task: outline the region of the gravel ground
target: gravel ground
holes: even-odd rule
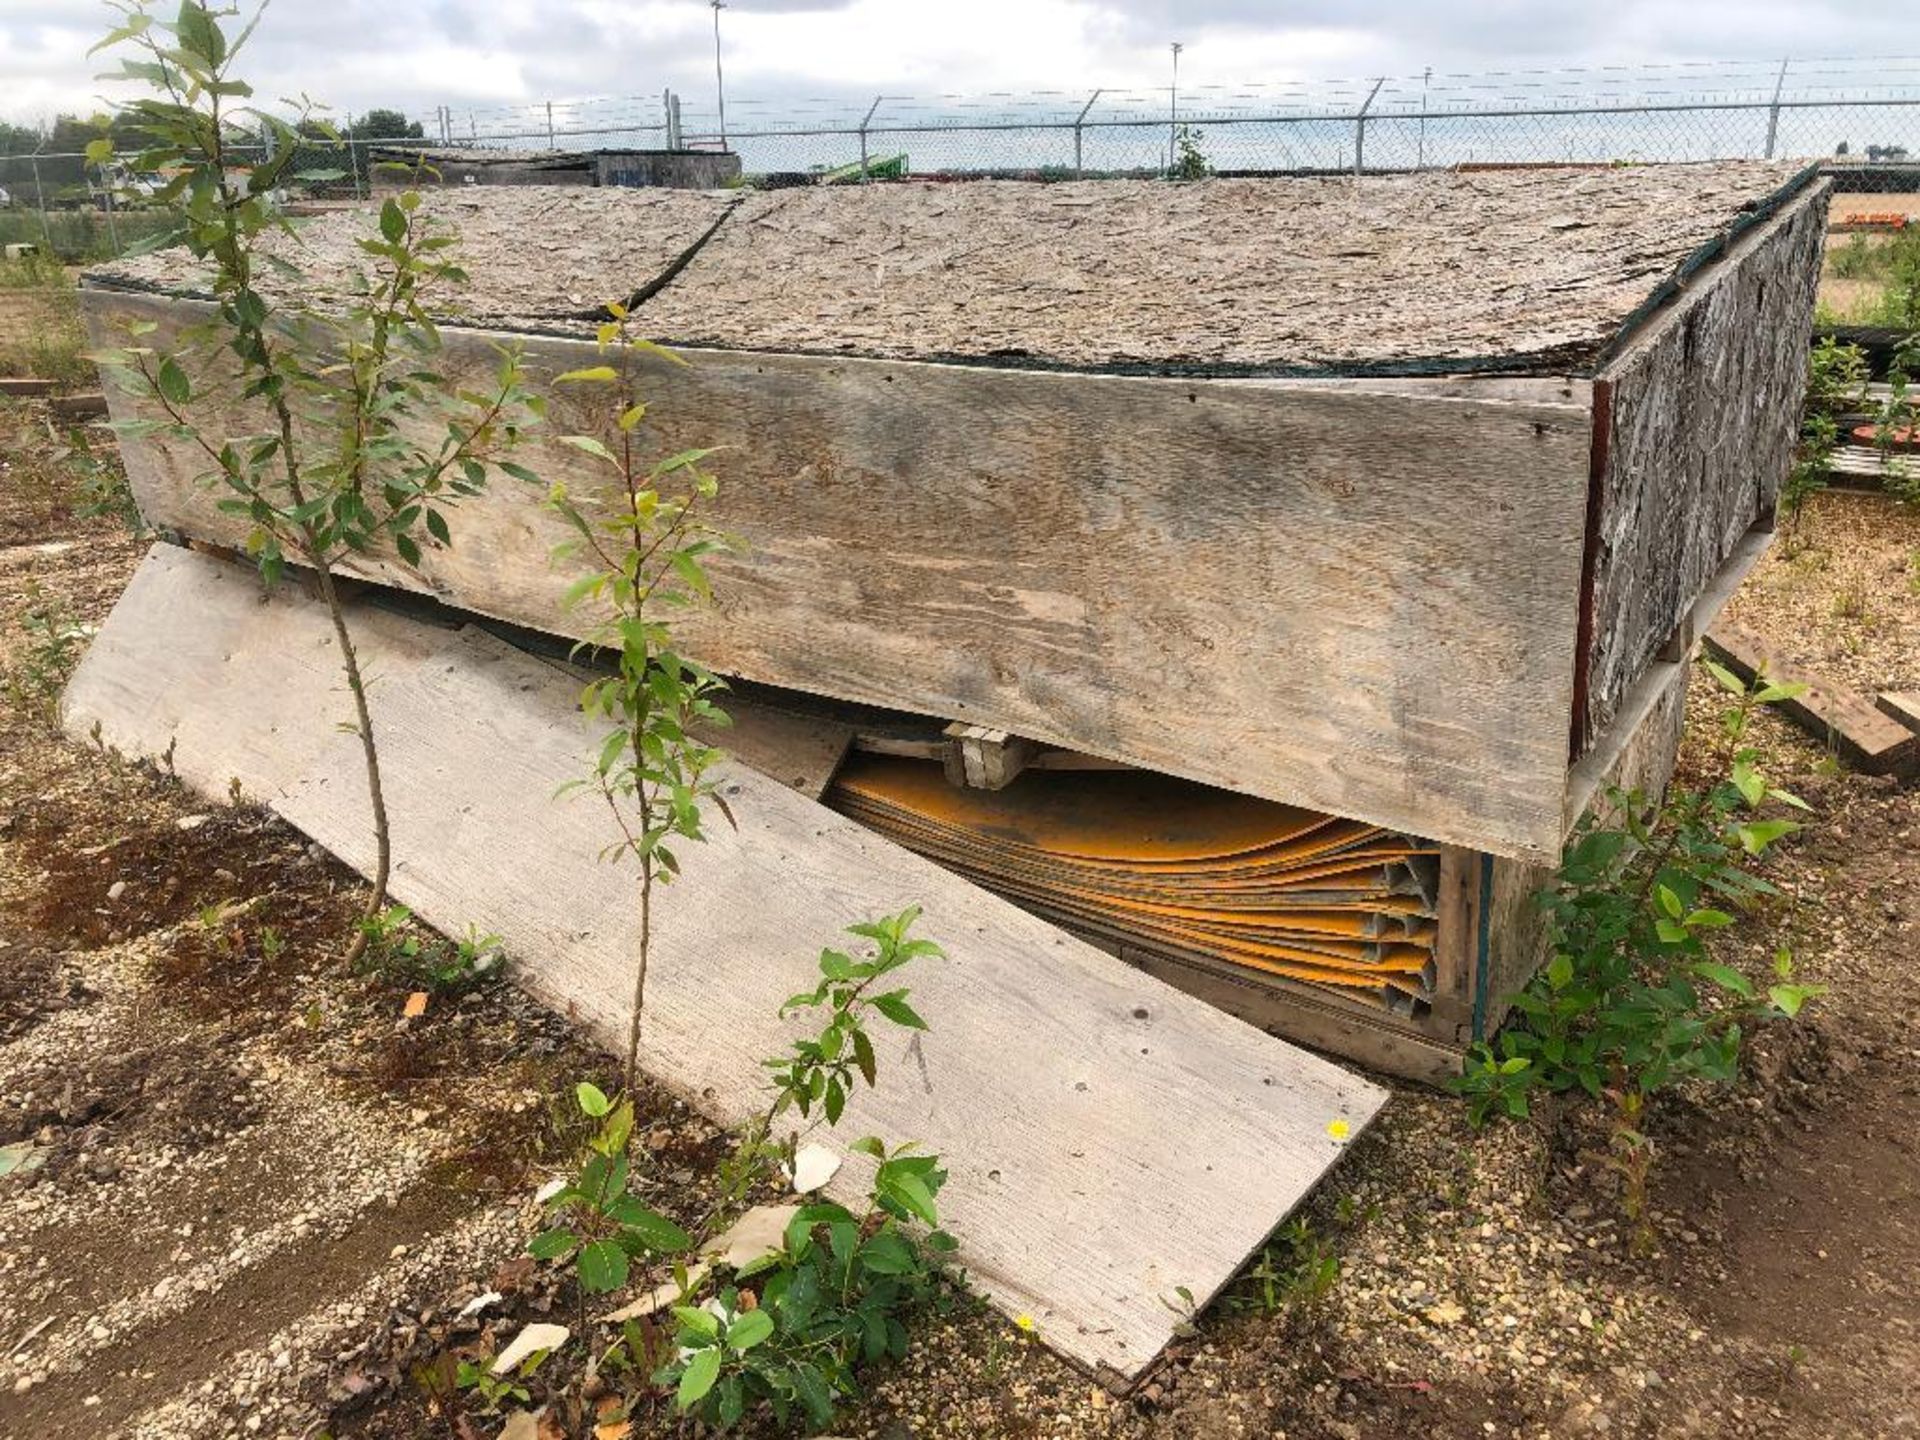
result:
[[[1826,492],[1772,548],[1728,607],[1729,616],[1779,639],[1816,674],[1871,694],[1878,690],[1920,688],[1920,509],[1892,504],[1882,495],[1845,491]]]
[[[349,877],[268,816],[189,795],[167,777],[55,737],[39,695],[0,694],[0,1144],[31,1143],[39,1166],[0,1182],[0,1437],[500,1435],[502,1423],[472,1410],[436,1418],[410,1371],[441,1352],[482,1353],[572,1298],[518,1255],[537,1220],[530,1193],[577,1144],[554,1102],[574,1080],[606,1071],[558,1019],[503,985],[404,1021],[400,988],[340,971],[335,944],[356,896]],[[1790,897],[1730,935],[1726,959],[1757,966],[1786,938],[1809,976],[1835,986],[1801,1027],[1759,1036],[1739,1090],[1678,1096],[1654,1112],[1659,1249],[1630,1256],[1605,1178],[1586,1161],[1594,1117],[1578,1105],[1475,1134],[1450,1098],[1407,1086],[1284,1236],[1134,1396],[1116,1400],[1052,1357],[1043,1344],[962,1297],[920,1327],[908,1360],[879,1374],[841,1431],[868,1437],[1882,1436],[1920,1433],[1920,1304],[1909,1281],[1920,1192],[1920,1046],[1912,1032],[1916,792],[1837,772],[1816,746],[1768,716],[1763,741],[1818,812],[1816,828],[1782,847],[1774,872]],[[1824,673],[1862,685],[1914,682],[1913,517],[1876,496],[1817,498],[1807,530],[1825,563],[1776,554],[1739,599],[1742,617]],[[34,607],[98,621],[139,552],[109,520],[73,520],[56,447],[29,406],[0,410],[0,664],[17,677],[36,654],[20,621]],[[641,1106],[662,1205],[699,1210],[725,1139],[662,1095]],[[1697,775],[1713,740],[1712,694],[1697,685],[1687,764]],[[633,1436],[682,1433],[659,1409],[636,1416]],[[1322,1254],[1339,1268],[1323,1292],[1298,1278]],[[1860,586],[1872,625],[1840,613],[1846,586]],[[488,1288],[503,1299],[464,1321],[458,1308]],[[554,1411],[542,1436],[592,1434]]]

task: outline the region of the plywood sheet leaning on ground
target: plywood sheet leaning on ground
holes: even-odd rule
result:
[[[686,369],[649,362],[650,440],[663,454],[703,444],[723,447],[713,520],[746,544],[713,567],[717,603],[682,620],[680,640],[715,670],[771,684],[983,724],[1064,747],[1491,852],[1551,856],[1560,843],[1588,455],[1586,409],[1566,402],[1417,396],[1301,381],[1159,380],[705,351]],[[559,603],[567,581],[548,559],[563,532],[535,488],[503,481],[459,512],[453,548],[430,550],[421,567],[355,561],[359,573],[544,631],[578,634],[588,617]],[[239,547],[248,525],[218,511],[192,447],[156,434],[127,449],[129,475],[148,521]],[[566,393],[521,461],[580,498],[610,495],[610,471],[556,438],[594,424],[580,397]],[[93,293],[94,314],[152,318],[163,346],[198,304]],[[544,377],[596,363],[584,342],[533,339],[528,367]],[[490,368],[496,335],[448,330],[448,360],[459,370]]]
[[[779,1051],[791,1033],[776,1009],[811,974],[814,954],[852,920],[918,902],[951,956],[909,976],[929,1033],[882,1047],[883,1087],[857,1097],[837,1135],[913,1138],[945,1154],[952,1175],[942,1200],[972,1279],[1074,1361],[1121,1378],[1137,1376],[1172,1335],[1176,1286],[1205,1302],[1338,1156],[1328,1124],[1342,1118],[1358,1133],[1385,1099],[1376,1087],[1136,972],[751,770],[734,765],[722,781],[739,830],[716,823],[710,843],[683,848],[684,879],[659,895],[645,1047],[647,1069],[727,1120],[748,1115],[762,1100],[759,1057]],[[584,768],[595,736],[574,708],[576,684],[481,631],[437,632],[433,654],[394,645],[378,625],[365,627],[367,653],[386,678],[371,689],[396,834],[395,896],[446,929],[472,923],[505,936],[523,982],[612,1041],[623,1040],[635,934],[632,877],[595,860],[609,836],[601,807],[552,797]],[[289,781],[278,758],[244,736],[302,710],[323,730],[336,681],[302,657],[324,654],[325,614],[300,598],[274,602],[285,655],[268,668],[228,662],[257,620],[255,587],[223,562],[161,546],[108,622],[68,694],[66,724],[84,736],[96,720],[126,749],[155,755],[175,739],[170,717],[187,707],[221,716],[224,750],[211,730],[192,772],[279,795],[274,807],[321,843],[362,865],[370,849],[356,740],[332,734]],[[131,656],[148,660],[140,686],[122,674]],[[857,1156],[837,1184],[858,1184]]]

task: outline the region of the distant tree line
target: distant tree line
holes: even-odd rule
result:
[[[63,113],[46,129],[0,121],[0,184],[10,190],[16,203],[33,203],[32,178],[35,169],[49,205],[85,203],[90,191],[82,154],[90,141],[107,134],[114,140],[116,153],[130,158],[138,154],[143,143],[121,117],[91,119]],[[313,122],[302,128],[312,144],[298,159],[297,169],[336,169],[347,173],[339,184],[366,185],[368,142],[426,140],[424,125],[396,109],[376,108],[329,126]],[[235,135],[240,147],[255,143],[250,135]],[[20,158],[40,156],[32,165]]]

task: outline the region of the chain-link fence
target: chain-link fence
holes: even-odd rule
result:
[[[343,176],[322,193],[365,195],[375,176],[377,153],[413,147],[542,153],[604,149],[733,149],[750,177],[880,179],[903,175],[1132,176],[1178,173],[1357,173],[1484,165],[1655,162],[1764,157],[1845,157],[1865,167],[1920,158],[1920,56],[1449,74],[1435,73],[1347,82],[916,97],[880,95],[772,102],[728,96],[722,116],[674,94],[477,107],[438,106],[421,118],[418,138],[365,135],[342,115],[343,143],[316,145],[295,168],[336,168]],[[115,250],[148,226],[135,177],[120,176],[117,193],[75,153],[0,156],[0,185],[13,204],[0,210],[0,242],[36,239],[70,255]]]
[[[725,114],[682,97],[582,100],[477,109],[439,106],[426,128],[443,143],[558,148],[655,147],[673,138],[696,147],[724,145],[740,153],[747,174],[813,173],[886,164],[888,174],[1140,175],[1178,169],[1185,157],[1218,173],[1350,172],[1525,163],[1616,163],[1849,154],[1863,159],[1920,156],[1920,58],[1877,57],[1455,74],[1434,72],[1348,82],[913,97],[887,94],[773,102],[727,96]]]

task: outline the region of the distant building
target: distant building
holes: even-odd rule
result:
[[[376,189],[436,183],[445,186],[484,185],[565,185],[713,189],[737,182],[741,174],[741,158],[731,151],[614,149],[563,151],[397,146],[372,146],[373,182]]]

